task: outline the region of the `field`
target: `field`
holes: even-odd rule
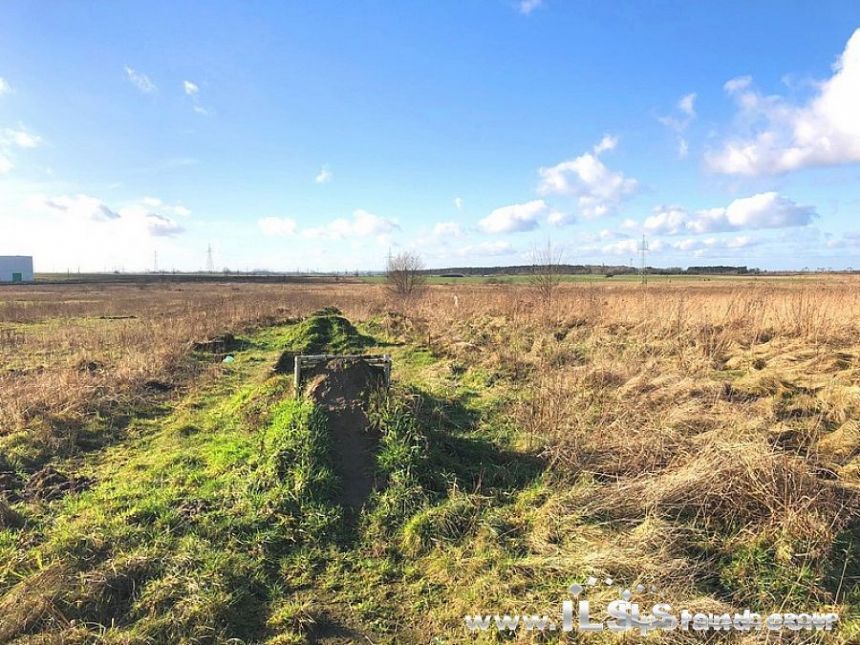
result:
[[[236,643],[703,642],[707,636],[685,631],[622,634],[467,631],[465,614],[558,613],[571,584],[597,579],[587,598],[601,608],[623,589],[636,589],[642,603],[665,602],[702,611],[829,611],[840,615],[834,632],[710,633],[707,642],[858,643],[860,634],[860,280],[849,276],[790,279],[653,280],[646,286],[616,279],[563,283],[551,300],[542,300],[525,284],[435,283],[419,301],[398,302],[376,282],[275,284],[215,283],[51,284],[0,288],[0,642]],[[375,484],[363,504],[353,504],[355,482],[326,416],[311,396],[295,396],[290,369],[273,369],[294,353],[387,353],[393,357],[392,387],[365,400],[362,414],[374,439]]]

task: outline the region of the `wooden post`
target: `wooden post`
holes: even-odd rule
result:
[[[301,362],[299,356],[294,356],[294,382],[295,386],[296,396],[298,396],[300,392],[301,368]]]

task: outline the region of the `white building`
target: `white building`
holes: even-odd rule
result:
[[[13,282],[31,282],[34,280],[33,267],[33,260],[31,256],[0,256],[0,283]]]

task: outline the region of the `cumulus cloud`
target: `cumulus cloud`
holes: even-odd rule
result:
[[[119,235],[134,236],[142,233],[156,237],[176,235],[184,231],[183,227],[171,218],[155,212],[145,204],[132,204],[115,210],[98,198],[83,194],[70,196],[46,197],[36,197],[30,200],[29,205],[31,209],[57,214],[69,221],[81,224],[92,223],[108,225]]]
[[[771,229],[804,226],[808,225],[818,216],[814,207],[799,205],[795,202],[774,192],[767,192],[732,201],[728,206],[701,210],[691,213],[680,207],[662,207],[644,221],[643,228],[647,233],[672,235],[683,234],[703,234],[742,230]]]
[[[676,104],[676,114],[662,117],[658,119],[661,123],[671,129],[676,134],[679,158],[685,158],[689,150],[689,146],[685,134],[685,132],[696,116],[695,107],[696,93],[690,93],[683,96]]]
[[[190,96],[194,96],[198,94],[199,90],[199,86],[193,82],[188,80],[183,80],[183,89],[186,95]]]
[[[118,212],[111,209],[103,202],[97,198],[82,194],[72,196],[62,196],[51,198],[36,198],[32,203],[36,205],[40,204],[48,209],[64,213],[76,219],[86,219],[94,221],[106,221],[118,219],[120,216]]]
[[[144,197],[141,201],[142,204],[152,209],[160,209],[158,210],[169,212],[178,216],[187,217],[191,215],[191,210],[181,204],[168,204],[159,198],[155,197]]]
[[[125,69],[127,78],[141,93],[149,94],[153,93],[158,90],[156,86],[146,74],[142,73],[127,65],[126,64]]]
[[[594,218],[613,214],[624,200],[636,191],[638,184],[635,179],[625,177],[623,173],[609,170],[599,157],[601,153],[616,148],[617,139],[607,135],[594,147],[593,151],[549,167],[543,167],[538,170],[541,180],[538,187],[538,192],[543,195],[568,195],[577,197],[578,208],[585,217]]]
[[[173,236],[184,232],[184,228],[179,223],[172,219],[139,206],[134,206],[120,209],[120,221],[143,229],[151,236],[156,237],[162,237]]]
[[[461,211],[463,208],[464,204],[464,200],[460,197],[455,197],[453,201],[453,203],[456,209]]]
[[[258,225],[261,231],[268,236],[291,236],[296,234],[297,230],[297,224],[295,220],[291,218],[279,217],[267,217],[259,220]]]
[[[508,233],[529,231],[538,227],[540,218],[545,216],[549,218],[553,218],[554,212],[543,200],[534,200],[525,203],[506,206],[495,209],[486,217],[479,221],[478,226],[480,230],[486,233]]]
[[[518,2],[517,9],[521,14],[528,15],[537,9],[543,6],[543,0],[521,0]]]
[[[324,184],[330,182],[333,178],[333,174],[328,165],[323,165],[318,173],[315,177],[315,182],[319,184]]]
[[[727,140],[720,149],[709,153],[705,158],[711,169],[720,173],[751,176],[783,173],[807,167],[835,165],[860,161],[860,85],[860,28],[854,32],[836,63],[831,77],[817,84],[815,94],[804,104],[794,104],[779,96],[765,96],[754,90],[750,76],[729,80],[723,87],[737,102],[740,123],[746,124],[746,133]]]
[[[337,239],[386,235],[394,232],[400,228],[396,221],[369,212],[362,209],[354,211],[352,219],[338,218],[323,226],[305,229],[303,235],[313,238],[317,237]]]

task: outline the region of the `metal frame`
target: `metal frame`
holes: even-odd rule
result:
[[[384,383],[386,387],[390,387],[392,359],[390,355],[339,355],[320,354],[316,355],[296,355],[294,358],[294,382],[296,390],[298,393],[301,383],[302,372],[304,368],[311,368],[335,359],[358,360],[362,360],[372,367],[382,368],[384,377]]]

